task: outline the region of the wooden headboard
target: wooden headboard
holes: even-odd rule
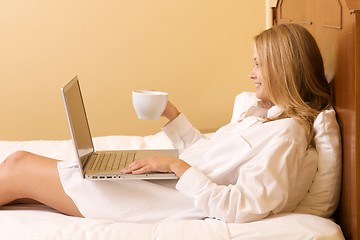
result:
[[[357,128],[360,123],[360,29],[360,0],[279,0],[276,6],[273,10],[273,24],[278,24],[291,22],[300,24],[306,27],[315,37],[323,55],[327,78],[332,84],[335,100],[334,105],[341,131],[343,148],[343,164],[342,187],[340,204],[334,217],[336,221],[341,227],[346,239],[360,239],[360,144],[359,140],[360,132]]]

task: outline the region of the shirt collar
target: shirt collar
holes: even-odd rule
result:
[[[267,114],[267,118],[274,118],[280,116],[283,112],[283,110],[279,107],[275,105],[273,106],[268,110]]]

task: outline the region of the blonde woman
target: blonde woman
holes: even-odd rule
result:
[[[155,171],[176,173],[180,180],[144,181],[140,180],[126,181],[92,181],[83,179],[79,170],[62,162],[25,152],[19,151],[9,156],[0,166],[0,205],[16,202],[36,201],[47,205],[65,214],[91,218],[102,218],[133,222],[151,222],[169,219],[195,219],[212,218],[235,223],[255,221],[272,214],[293,211],[309,189],[317,167],[316,153],[311,146],[312,140],[312,125],[318,113],[331,105],[331,96],[330,89],[325,77],[322,57],[314,39],[306,29],[298,25],[288,24],[276,26],[259,34],[255,39],[253,60],[255,65],[249,76],[255,86],[255,93],[241,93],[237,99],[240,103],[236,108],[231,122],[208,137],[201,134],[170,101],[162,115],[170,120],[162,129],[180,153],[179,159],[159,157],[151,157],[138,160],[123,170],[135,174]]]

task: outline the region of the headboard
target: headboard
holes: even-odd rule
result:
[[[342,136],[343,154],[343,167],[341,200],[337,211],[334,217],[336,221],[341,227],[346,239],[360,239],[360,145],[358,148],[360,137],[360,130],[356,129],[360,122],[360,28],[360,0],[279,0],[276,6],[273,10],[273,24],[278,24],[292,22],[300,24],[306,27],[315,37],[323,55],[327,78],[331,82],[334,95],[334,107],[337,113],[338,122],[340,126]]]

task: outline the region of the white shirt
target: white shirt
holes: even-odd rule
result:
[[[228,222],[247,222],[260,219],[272,213],[291,212],[304,197],[310,186],[316,170],[316,158],[305,158],[308,146],[307,137],[303,127],[293,119],[289,118],[274,121],[266,122],[261,118],[252,116],[244,117],[246,110],[255,105],[257,100],[252,93],[243,93],[237,97],[232,122],[221,128],[209,138],[203,135],[191,125],[184,115],[180,114],[177,118],[164,127],[163,130],[171,140],[173,144],[181,153],[180,158],[193,166],[185,172],[176,185],[178,190],[194,201],[195,206],[200,207],[208,216]],[[274,105],[268,112],[267,117],[277,116],[282,111]]]

